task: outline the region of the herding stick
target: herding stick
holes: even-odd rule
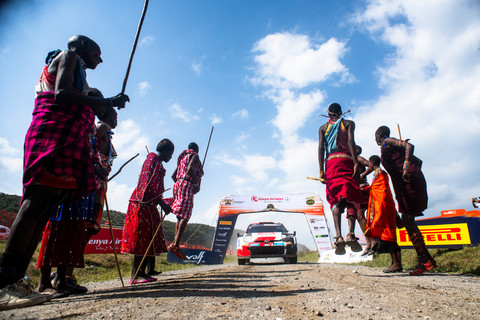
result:
[[[116,251],[115,240],[113,233],[112,224],[109,209],[106,193],[105,191],[105,202],[108,219],[109,223],[109,227],[112,240],[112,245],[115,259],[119,275],[122,285],[123,289],[125,287],[122,276],[120,268]]]
[[[129,74],[137,44],[140,33],[143,23],[147,9],[149,0],[145,0],[145,1],[140,21],[138,26],[132,50],[131,52],[129,61],[126,73],[123,84],[121,93],[123,94],[125,93],[126,85],[128,80]]]

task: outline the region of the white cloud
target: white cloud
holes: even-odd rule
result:
[[[235,118],[245,119],[249,117],[249,115],[248,110],[244,109],[242,109],[238,111],[234,113],[233,113],[232,117]]]
[[[248,110],[246,109],[243,109],[239,110],[232,115],[233,118],[247,119],[248,117]]]
[[[400,123],[402,139],[410,138],[415,147],[415,154],[424,160],[423,169],[429,189],[429,214],[438,215],[440,210],[452,208],[464,208],[472,197],[477,196],[480,188],[480,182],[473,173],[478,171],[479,148],[475,147],[478,143],[480,114],[478,108],[480,101],[480,36],[480,6],[471,1],[440,1],[433,6],[430,2],[406,1],[371,1],[365,12],[360,12],[354,19],[378,40],[394,47],[395,55],[386,60],[379,69],[379,84],[386,89],[385,95],[361,108],[355,116],[357,127],[357,140],[363,145],[372,144],[374,132],[379,125],[389,125],[393,136],[399,137],[395,125]]]
[[[193,121],[199,120],[200,118],[199,116],[190,114],[190,113],[182,108],[178,103],[174,103],[168,108],[172,116],[172,117],[181,119],[186,122],[189,123]]]
[[[129,200],[132,193],[135,187],[130,187],[124,184],[119,184],[113,180],[108,183],[107,199],[110,209],[126,213],[127,211]]]
[[[200,63],[192,63],[192,68],[196,75],[198,76],[202,73],[203,69],[203,65]]]
[[[114,134],[113,139],[113,143],[118,154],[118,159],[128,159],[133,156],[137,153],[141,153],[141,154],[145,152],[145,146],[149,146],[149,139],[147,134],[142,132],[141,126],[136,123],[131,119],[127,119],[127,120],[119,122]]]
[[[8,139],[0,137],[0,155],[13,155],[18,153],[20,151],[10,146]]]
[[[155,40],[156,39],[152,36],[146,36],[141,39],[140,43],[142,46],[145,45],[147,46],[153,44]]]
[[[289,33],[274,33],[266,36],[255,44],[253,51],[256,55],[254,59],[258,66],[258,76],[253,80],[257,83],[261,83],[265,86],[282,87],[292,87],[301,88],[313,83],[324,81],[334,74],[337,74],[346,79],[350,78],[348,69],[340,62],[340,58],[346,53],[345,43],[339,41],[333,38],[324,43],[320,44],[312,43],[308,36]]]
[[[150,83],[147,81],[143,81],[139,83],[137,87],[138,91],[138,93],[140,96],[144,96],[149,92],[152,87]]]
[[[219,115],[218,117],[215,113],[209,118],[211,119],[211,123],[212,125],[219,124],[223,122],[223,120]]]

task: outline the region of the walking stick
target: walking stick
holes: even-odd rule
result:
[[[109,178],[107,182],[111,181],[114,177],[118,175],[125,166],[139,155],[139,153],[138,153],[133,157],[131,158],[121,166],[117,172]]]
[[[109,209],[106,193],[105,191],[105,202],[108,219],[109,223],[109,227],[112,240],[112,245],[116,263],[119,275],[122,285],[123,289],[125,287],[122,276],[120,268],[116,251],[115,240],[113,233],[112,224]]]
[[[397,122],[397,127],[399,135],[399,139],[402,140],[401,135],[399,124]]]
[[[128,80],[129,74],[137,44],[140,33],[143,23],[147,9],[149,0],[145,0],[145,1],[140,21],[138,26],[132,50],[131,52],[129,61],[126,73],[123,84],[121,93],[123,94],[125,93],[126,85]]]
[[[214,128],[214,126],[212,126],[208,142],[204,157],[204,159],[202,163],[202,168],[203,168],[205,163],[207,154],[209,147],[210,143]]]
[[[147,254],[149,251],[160,229],[167,214],[166,212],[165,214],[161,220],[148,246],[136,271],[133,278],[132,277],[132,282],[135,280],[141,267],[142,266]],[[194,162],[195,158],[192,158],[186,170],[185,175],[185,177],[188,173],[190,169],[193,162]],[[175,198],[177,191],[178,193],[179,188],[178,187],[176,191],[174,194],[173,199]]]

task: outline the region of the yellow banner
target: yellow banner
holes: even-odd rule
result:
[[[427,246],[450,245],[467,245],[471,244],[468,227],[467,223],[460,223],[456,224],[427,225],[418,226],[422,234]],[[412,244],[405,228],[397,229],[397,243],[401,246],[412,246]]]

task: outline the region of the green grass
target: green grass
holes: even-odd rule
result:
[[[475,275],[480,275],[480,247],[465,247],[462,249],[430,249],[430,254],[433,256],[437,263],[438,267],[430,271],[434,273],[457,273]],[[379,255],[375,254],[372,261],[357,263],[360,265],[375,267],[380,267],[384,268],[390,265],[391,261],[389,254],[383,254]],[[404,249],[402,252],[402,262],[404,269],[413,269],[417,263],[415,250],[411,249]]]

